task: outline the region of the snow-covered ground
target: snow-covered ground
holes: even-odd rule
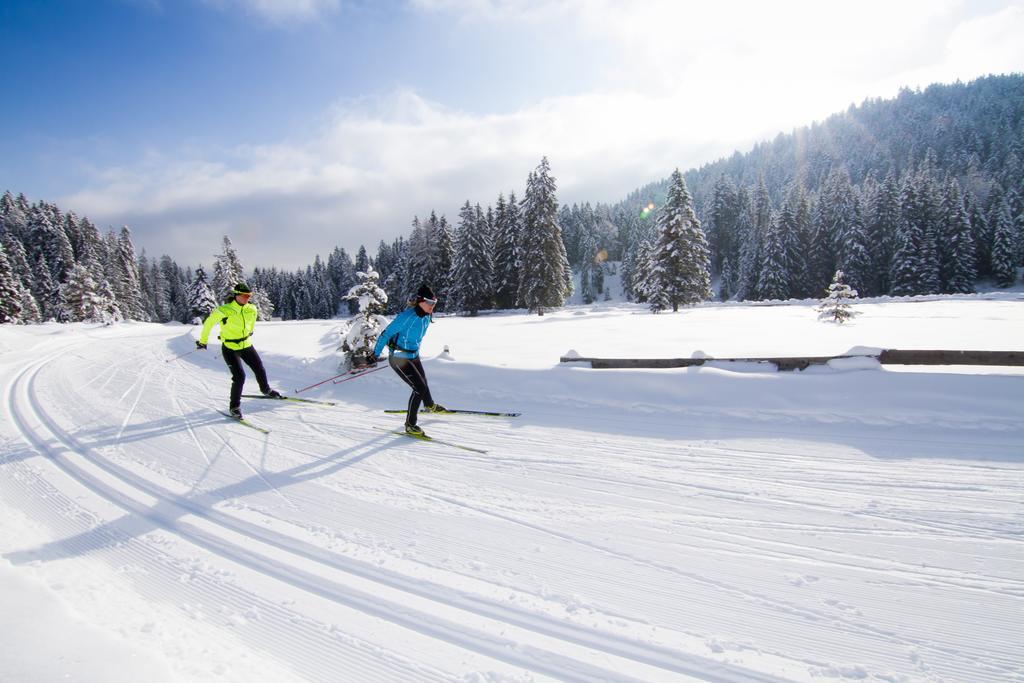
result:
[[[407,391],[389,369],[302,395],[339,402],[335,407],[251,400],[242,405],[252,421],[272,430],[268,436],[223,419],[229,377],[216,347],[165,363],[192,348],[196,329],[178,325],[0,327],[0,376],[5,406],[0,434],[0,680],[172,681],[179,680],[286,681],[796,680],[1001,681],[1024,679],[1024,368],[823,367],[792,373],[719,365],[670,370],[595,370],[557,360],[571,349],[583,356],[641,357],[833,355],[858,347],[1022,350],[1024,297],[1012,294],[862,304],[862,316],[842,327],[818,322],[811,305],[709,305],[654,317],[640,307],[612,303],[570,307],[541,317],[518,314],[439,318],[427,336],[423,356],[436,400],[450,407],[522,411],[521,418],[421,417],[422,426],[439,438],[488,450],[479,454],[381,432],[402,422],[381,409],[404,407]],[[288,392],[335,374],[338,320],[259,324],[255,340],[275,386]]]

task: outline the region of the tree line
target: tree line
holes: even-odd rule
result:
[[[421,283],[429,283],[444,296],[439,309],[475,313],[487,308],[522,306],[538,313],[562,305],[571,292],[571,273],[557,220],[556,184],[546,157],[529,176],[522,201],[500,195],[495,209],[464,204],[455,230],[433,211],[428,220],[414,219],[411,234],[390,244],[381,241],[375,259],[361,245],[354,259],[342,248],[336,246],[325,263],[318,254],[311,265],[295,271],[256,267],[247,275],[229,238],[225,236],[209,274],[203,265],[182,268],[167,254],[156,260],[137,254],[129,227],[102,235],[91,221],[44,201],[30,204],[23,194],[0,196],[0,322],[114,322],[123,320],[196,322],[227,296],[236,281],[249,280],[262,318],[276,315],[284,319],[327,318],[355,313],[359,307],[352,292],[361,274],[376,268],[388,295],[388,312],[396,312]]]
[[[453,226],[443,213],[413,218],[408,235],[379,243],[374,257],[361,245],[353,259],[342,247],[294,272],[266,266],[245,272],[227,236],[209,273],[202,264],[183,268],[167,255],[154,259],[136,253],[129,227],[103,235],[89,219],[7,192],[0,198],[0,322],[141,320],[190,322],[203,316],[240,279],[250,280],[262,315],[296,319],[352,315],[358,308],[351,291],[361,282],[358,274],[374,269],[388,298],[386,313],[397,312],[420,283],[429,282],[442,296],[438,309],[474,315],[483,310],[525,308],[538,313],[562,305],[571,292],[574,271],[583,301],[595,301],[604,293],[607,262],[619,262],[627,297],[659,311],[710,298],[749,300],[821,297],[837,269],[862,296],[971,292],[981,279],[1009,287],[1024,259],[1024,77],[1012,74],[900,93],[894,100],[874,100],[732,156],[640,188],[617,204],[558,205],[556,182],[546,157],[528,177],[521,200],[513,190],[486,207],[466,200]],[[705,286],[714,277],[718,291]]]

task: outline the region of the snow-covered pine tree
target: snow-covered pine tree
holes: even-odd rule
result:
[[[437,241],[441,221],[432,210],[430,217],[423,227],[423,282],[431,282],[440,276],[441,265]],[[451,240],[454,249],[454,233]],[[448,277],[448,270],[443,277]],[[449,272],[451,267],[451,262],[449,262]],[[452,259],[455,253],[451,253]]]
[[[335,297],[332,284],[325,265],[317,253],[311,271],[311,290],[314,297],[312,314],[314,318],[323,319],[329,319],[334,315],[333,304]]]
[[[36,258],[34,267],[31,293],[38,305],[40,312],[40,320],[45,321],[57,320],[60,310],[60,300],[59,287],[53,280],[49,266],[44,255],[40,252]]]
[[[924,259],[923,261],[925,236],[922,221],[918,215],[916,208],[918,204],[917,187],[912,175],[905,180],[901,193],[901,211],[896,233],[894,251],[890,266],[890,294],[897,296],[908,296],[927,293]]]
[[[785,246],[784,233],[793,223],[793,218],[788,204],[784,204],[781,210],[776,213],[770,226],[765,235],[761,252],[760,277],[757,288],[760,300],[786,300],[789,296],[789,282],[791,278]]]
[[[921,258],[924,293],[938,293],[941,289],[938,244],[941,232],[941,195],[935,169],[935,151],[929,148],[916,175],[917,189],[916,195],[917,203],[914,209],[914,217],[920,221],[923,235],[922,252]]]
[[[1010,216],[1008,204],[1006,197],[1001,196],[998,204],[991,209],[989,219],[993,235],[991,254],[992,275],[997,286],[1003,288],[1011,286],[1016,282],[1016,267],[1015,230],[1013,221]]]
[[[519,251],[519,215],[514,193],[511,193],[507,204],[503,194],[499,194],[495,214],[496,232],[494,257],[495,279],[495,304],[498,309],[510,309],[515,307],[521,266]]]
[[[834,257],[829,255],[829,240],[827,232],[824,226],[822,201],[820,195],[813,195],[811,205],[811,219],[806,246],[806,256],[807,268],[804,295],[816,297],[827,287],[835,270],[825,271],[833,261]]]
[[[849,213],[843,222],[837,235],[840,252],[838,262],[845,277],[852,288],[861,292],[870,292],[870,284],[873,279],[872,272],[872,263],[869,247],[867,233],[863,222],[859,199],[854,192],[848,209]]]
[[[668,288],[662,286],[667,280],[667,275],[664,267],[652,257],[656,253],[657,245],[652,248],[651,273],[648,289],[648,304],[651,311],[656,314],[666,310],[672,305]]]
[[[753,220],[751,228],[755,237],[753,242],[754,248],[750,253],[754,266],[750,273],[751,279],[751,298],[758,299],[764,298],[756,287],[761,278],[760,266],[763,261],[762,253],[766,236],[774,221],[775,208],[763,174],[759,174],[758,185],[753,194],[751,207]]]
[[[941,209],[941,238],[939,246],[940,266],[940,275],[942,283],[942,291],[948,293],[973,293],[975,289],[974,285],[977,275],[973,236],[969,218],[962,196],[959,184],[954,177],[949,177],[946,182]]]
[[[22,287],[21,292],[21,323],[28,324],[42,322],[43,320],[42,314],[37,302],[31,291],[28,287]]]
[[[356,280],[354,264],[351,258],[343,248],[335,247],[328,259],[327,266],[328,272],[334,287],[336,298],[333,315],[341,315],[341,303],[344,299],[345,294],[356,284]],[[354,314],[356,310],[349,310],[349,314]]]
[[[167,286],[168,303],[170,311],[169,319],[187,323],[188,319],[186,293],[189,282],[179,265],[167,254],[160,257],[159,266],[163,279]]]
[[[288,272],[278,271],[276,267],[272,267],[268,270],[262,271],[263,281],[259,286],[267,292],[275,308],[275,314],[284,320],[291,319],[288,291],[290,285]],[[348,305],[343,299],[339,297],[338,314],[344,316]],[[342,296],[349,290],[345,289],[341,294]],[[352,274],[354,285],[354,270]]]
[[[14,234],[18,239],[23,241],[29,236],[28,217],[31,211],[30,205],[24,194],[20,193],[14,198],[8,191],[0,202],[0,210],[4,218],[4,222],[8,230]],[[25,244],[26,253],[29,249]]]
[[[651,303],[655,290],[652,284],[655,280],[654,272],[655,266],[653,257],[654,249],[654,239],[641,241],[636,247],[633,270],[631,280],[631,287],[635,302],[640,303]]]
[[[624,256],[622,274],[623,287],[628,299],[638,303],[648,303],[648,289],[653,265],[651,261],[651,251],[657,237],[657,228],[650,211],[641,211],[635,216],[635,220],[628,234],[628,245]]]
[[[84,265],[90,263],[96,259],[98,246],[102,241],[98,230],[92,222],[86,217],[78,218],[71,213],[68,218],[75,217],[77,229],[74,237],[71,238],[76,261]],[[95,274],[90,273],[95,278]]]
[[[366,250],[365,245],[360,245],[356,255],[354,264],[357,272],[357,280],[359,272],[369,272],[371,265],[367,250]]]
[[[977,273],[978,278],[990,277],[991,273],[991,258],[992,234],[982,202],[970,193],[965,193],[964,199],[971,227]]]
[[[1016,249],[1016,262],[1017,266],[1024,265],[1024,178],[1020,178],[1024,173],[1024,168],[1019,168],[1014,174],[1017,184],[1017,188],[1011,187],[1007,194],[1007,203],[1014,226]]]
[[[545,308],[560,307],[572,293],[572,279],[565,248],[557,220],[558,208],[555,179],[551,175],[548,161],[545,156],[536,170],[530,173],[522,205],[523,229],[521,237],[523,264],[518,297],[519,302],[531,311],[543,315]]]
[[[2,244],[0,244],[0,324],[10,323],[15,324],[21,322],[22,301],[22,286],[13,273]]]
[[[74,263],[84,263],[86,259],[86,254],[85,237],[82,225],[83,221],[73,211],[68,213],[63,216],[62,227],[69,241],[73,254]]]
[[[723,274],[727,260],[735,264],[739,257],[739,245],[738,226],[740,213],[739,198],[735,184],[727,174],[722,173],[715,182],[712,191],[709,219],[707,224],[709,248],[711,252],[713,272]],[[731,295],[733,284],[731,280],[727,282],[723,278],[722,285]]]
[[[758,192],[757,203],[761,206],[759,211],[746,188],[740,188],[738,192],[739,214],[737,221],[737,237],[739,241],[738,268],[736,275],[736,292],[739,300],[755,299],[757,282],[759,278],[758,272],[761,244],[763,236],[758,229],[759,221],[757,216],[770,216],[770,205],[767,192]],[[763,211],[766,206],[769,212]]]
[[[563,205],[558,210],[557,219],[562,235],[563,242],[565,246],[570,267],[575,271],[579,268],[581,259],[580,254],[580,240],[583,224],[579,206],[574,204],[573,206]]]
[[[155,322],[168,322],[172,319],[169,292],[169,285],[156,259],[150,260],[147,256],[144,249],[139,259],[139,265],[140,283],[145,309],[149,312],[151,320]]]
[[[293,276],[293,286],[291,287],[295,319],[309,319],[313,317],[313,294],[311,290],[310,281],[305,271],[299,270]]]
[[[418,287],[420,283],[426,282],[430,275],[430,260],[429,229],[430,220],[425,227],[419,220],[418,217],[414,217],[410,234],[407,244],[407,252],[405,282],[412,288]],[[436,223],[436,215],[432,213],[432,220]]]
[[[69,239],[64,229],[59,223],[53,229],[50,242],[47,246],[48,259],[55,282],[60,283],[66,282],[75,263],[74,253]]]
[[[190,322],[194,324],[202,322],[219,303],[215,297],[209,285],[205,271],[200,264],[195,271],[194,278],[186,293]]]
[[[824,183],[818,204],[817,223],[817,239],[819,243],[815,256],[818,260],[814,291],[820,291],[829,281],[836,270],[844,270],[846,277],[857,279],[856,286],[864,287],[865,270],[870,269],[870,260],[867,251],[867,243],[858,200],[846,166],[834,165]]]
[[[693,208],[693,203],[681,173],[678,168],[672,174],[665,204],[658,211],[658,239],[654,249],[653,260],[655,268],[652,279],[652,306],[665,304],[677,312],[680,305],[692,305],[710,298],[710,259],[705,236]]]
[[[879,294],[888,294],[891,288],[890,275],[900,217],[900,192],[895,173],[890,169],[881,184],[874,193],[871,204],[866,209],[869,250],[872,262],[872,268],[875,275],[875,288]]]
[[[370,269],[357,273],[358,283],[345,296],[358,302],[359,312],[341,329],[342,343],[339,349],[345,353],[343,364],[344,369],[358,368],[367,365],[373,357],[373,349],[380,334],[389,323],[383,315],[388,301],[386,293],[378,285],[379,275],[375,270]]]
[[[63,305],[70,322],[113,322],[107,310],[107,306],[97,284],[86,267],[77,263],[73,268],[68,280],[62,288]]]
[[[41,253],[45,258],[50,270],[50,278],[58,288],[67,278],[75,262],[71,244],[61,224],[62,220],[54,221],[54,207],[41,202],[33,206],[29,218],[29,232],[27,253],[31,256],[38,257]]]
[[[243,268],[229,237],[223,235],[221,253],[215,259],[211,287],[214,294],[218,301],[222,302],[230,298],[232,290],[237,283],[243,280]]]
[[[0,197],[0,236],[10,233],[20,240],[22,235],[24,234],[25,216],[21,210],[18,202],[9,190],[3,193]]]
[[[719,284],[718,295],[719,299],[723,301],[727,301],[734,295],[734,273],[731,258],[728,257],[723,260]]]
[[[488,206],[484,217],[484,221],[488,243],[491,247],[491,260],[493,264],[493,249],[496,237],[496,226],[494,212],[492,207]]]
[[[788,289],[790,297],[802,298],[813,295],[810,289],[810,266],[808,262],[812,228],[812,213],[809,200],[801,182],[797,181],[790,186],[780,214],[780,227],[789,275]]]
[[[407,270],[407,242],[401,235],[387,246],[382,239],[380,243],[377,257],[375,261],[375,268],[380,275],[379,284],[388,296],[388,304],[385,314],[398,312],[398,305],[402,302],[404,293],[410,290],[405,281],[405,274]]]
[[[456,252],[456,240],[445,216],[443,214],[436,222],[432,220],[430,232],[430,237],[432,245],[432,267],[427,279],[422,281],[429,282],[437,295],[448,292],[452,285],[452,269]],[[446,310],[446,302],[442,299],[438,302],[436,310],[440,312]]]
[[[96,304],[104,311],[103,322],[107,324],[124,320],[124,316],[121,310],[112,286],[108,280],[104,278],[98,282],[96,298]]]
[[[816,309],[819,313],[819,320],[839,323],[843,323],[860,313],[851,309],[850,302],[858,296],[857,291],[843,282],[844,274],[842,270],[837,270],[826,292],[826,297],[822,299],[818,308]]]
[[[11,271],[19,292],[21,306],[20,321],[24,323],[35,323],[43,321],[40,308],[32,292],[34,281],[32,270],[28,263],[25,250],[21,242],[16,236],[13,230],[8,229],[0,238],[0,245],[4,248]]]
[[[271,320],[275,313],[275,306],[273,302],[263,289],[254,288],[250,299],[250,303],[257,308],[258,320],[262,321]]]
[[[116,281],[112,284],[117,297],[119,308],[126,319],[146,322],[150,320],[149,312],[144,307],[137,259],[129,227],[123,226],[117,240],[117,249],[114,256],[116,272]]]
[[[449,310],[466,311],[473,317],[481,310],[490,306],[493,275],[493,265],[486,227],[481,220],[481,211],[472,208],[468,199],[460,211],[460,223],[457,230],[455,251],[450,280],[451,284],[448,295]]]

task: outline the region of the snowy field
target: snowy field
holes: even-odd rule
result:
[[[1024,677],[1024,368],[841,366],[784,374],[758,367],[715,365],[675,370],[599,370],[557,362],[568,350],[595,357],[642,357],[835,355],[857,348],[1024,350],[1024,295],[1010,294],[861,304],[862,315],[845,327],[820,323],[810,305],[714,305],[654,316],[639,307],[617,304],[575,306],[541,317],[517,314],[438,319],[425,338],[424,360],[436,400],[450,407],[523,412],[518,418],[421,417],[428,434],[489,451],[481,454],[389,434],[403,419],[381,410],[404,407],[407,391],[390,370],[303,393],[337,407],[250,400],[242,408],[268,435],[224,420],[229,380],[217,346],[170,363],[165,360],[191,349],[198,329],[177,325],[0,327],[0,374],[5,406],[0,433],[0,681],[727,681],[824,680],[1004,682]],[[336,373],[337,320],[259,324],[255,339],[275,387],[287,393]]]

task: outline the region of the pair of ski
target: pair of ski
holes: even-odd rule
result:
[[[422,441],[426,441],[457,448],[471,452],[486,454],[486,450],[435,438],[424,434],[414,434],[401,430],[393,430],[380,427],[375,428],[397,435],[409,437]],[[518,417],[522,413],[514,412],[503,412],[457,409],[446,409],[446,410],[430,414],[438,415],[459,414],[494,417]],[[283,400],[311,404],[333,406],[337,404],[333,402],[285,396],[273,397],[259,395],[243,394],[242,397],[247,398],[273,400]],[[242,418],[236,417],[225,411],[218,411],[227,418],[233,420],[242,425],[265,434],[269,434],[270,430]],[[402,414],[407,411],[403,409],[390,409],[383,412],[391,414]]]
[[[393,430],[380,427],[375,428],[397,435],[405,436],[422,441],[426,441],[457,448],[471,452],[486,454],[486,450],[438,439],[424,434],[415,434],[400,430]],[[446,409],[442,411],[425,413],[431,415],[456,415],[460,414],[480,416],[499,417],[516,417],[522,414],[517,412],[501,412],[457,409]],[[404,409],[390,409],[383,412],[391,414],[403,414],[408,412]]]
[[[274,397],[261,395],[247,394],[243,394],[242,397],[246,398],[272,400],[281,400],[301,403],[333,406],[338,405],[333,402],[285,396]],[[240,424],[265,434],[269,434],[270,430],[242,418],[237,417],[225,411],[217,410],[224,416]]]

